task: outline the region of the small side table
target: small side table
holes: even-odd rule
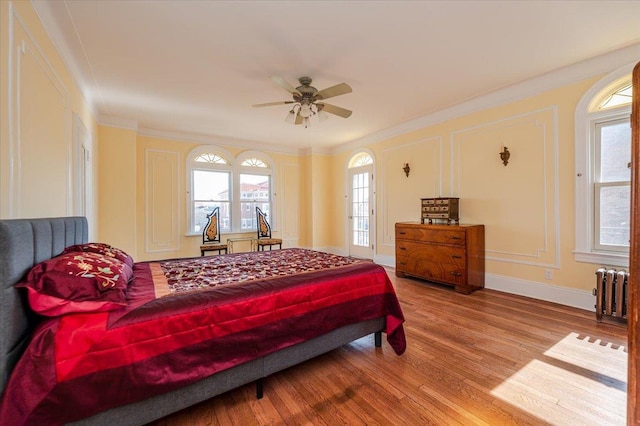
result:
[[[257,251],[257,239],[253,237],[239,237],[237,238],[228,238],[227,241],[228,249],[228,253],[233,253],[234,251],[233,246],[235,242],[250,241],[251,246],[250,251]]]

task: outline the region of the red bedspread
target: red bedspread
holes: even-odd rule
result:
[[[345,325],[382,316],[386,317],[387,340],[398,355],[403,353],[406,345],[402,325],[404,318],[392,285],[384,269],[375,264],[303,249],[287,249],[274,251],[136,264],[128,293],[128,306],[121,310],[101,313],[68,315],[43,321],[34,334],[31,344],[13,372],[0,406],[0,424],[59,424],[80,419],[110,408],[140,400],[184,386],[220,371],[318,336]]]

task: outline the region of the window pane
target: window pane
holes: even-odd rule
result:
[[[242,200],[269,201],[270,187],[270,175],[240,174],[240,186],[241,192],[240,196]]]
[[[600,245],[629,246],[630,232],[630,186],[610,186],[600,188]]]
[[[630,84],[619,89],[608,97],[599,107],[599,109],[611,108],[623,105],[630,104],[632,100],[632,85]]]
[[[200,170],[193,170],[193,190],[194,194],[193,199],[193,232],[201,233],[207,221],[207,216],[216,207],[220,207],[220,226],[221,232],[229,232],[231,229],[230,216],[229,191],[229,172],[220,172]]]
[[[216,154],[210,153],[206,153],[199,155],[194,161],[203,163],[222,164],[228,164],[228,163],[225,159],[220,156]]]
[[[267,164],[266,164],[261,160],[257,158],[248,158],[250,159],[246,159],[240,164],[243,166],[258,167],[267,168]]]
[[[621,122],[603,123],[600,127],[600,182],[617,182],[630,180],[630,170],[627,165],[631,160],[631,131],[628,119]]]
[[[360,153],[353,157],[349,163],[349,168],[353,168],[371,164],[373,164],[373,160],[369,154],[365,153]]]
[[[358,246],[369,246],[369,190],[368,186],[369,180],[369,172],[360,173],[354,174],[352,178],[352,204],[351,208],[352,218],[352,244]]]
[[[228,202],[194,202],[194,216],[193,220],[194,226],[193,232],[202,232],[207,222],[207,215],[212,212],[215,207],[220,207],[220,214],[219,219],[221,232],[228,232],[231,230],[230,217],[230,207]]]
[[[270,211],[270,175],[246,174],[239,174],[241,206],[241,229],[246,230],[256,229],[256,207],[258,207],[267,214],[268,221],[272,225],[269,215]]]
[[[205,201],[229,200],[229,172],[219,172],[198,170],[194,170],[193,174],[194,196],[194,200]]]

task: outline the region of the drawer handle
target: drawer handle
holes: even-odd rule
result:
[[[406,232],[402,231],[399,231],[399,234],[402,235],[406,235]]]
[[[400,250],[405,250],[406,252],[406,248],[404,247],[399,247]]]
[[[453,257],[451,258],[457,259],[461,259],[462,257],[463,256],[454,255],[450,257]]]
[[[450,273],[454,276],[461,276],[461,273],[459,272],[453,271]]]
[[[452,236],[449,238],[457,240],[463,239],[460,237],[456,236]]]

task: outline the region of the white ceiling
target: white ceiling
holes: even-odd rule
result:
[[[244,140],[295,148],[331,148],[391,129],[408,121],[588,59],[640,43],[640,1],[223,1],[70,1],[31,1],[86,97],[100,115],[132,120],[140,128]],[[252,109],[251,104],[291,100],[290,94],[272,82],[271,75],[280,75],[296,87],[299,76],[310,76],[318,90],[343,82],[352,86],[353,93],[333,98],[327,102],[354,111],[348,120],[333,115],[326,121],[306,128],[285,123],[288,105]]]

